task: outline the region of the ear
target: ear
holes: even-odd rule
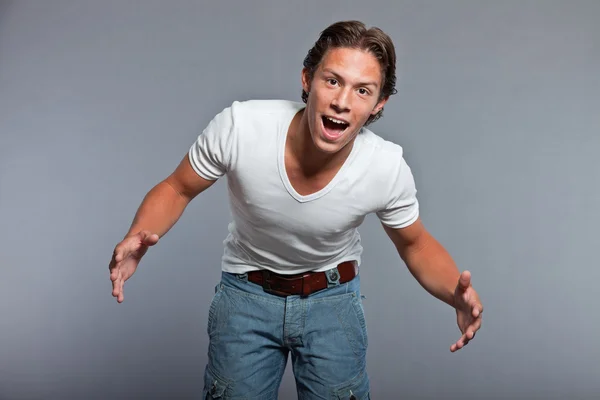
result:
[[[377,103],[372,112],[371,113],[373,116],[377,114],[382,109],[389,99],[389,96],[387,96]]]
[[[301,78],[302,82],[303,90],[308,93],[310,92],[310,81],[309,72],[307,68],[305,66],[302,70],[301,74]]]

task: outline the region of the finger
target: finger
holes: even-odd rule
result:
[[[460,290],[464,290],[462,296],[463,303],[467,308],[469,304],[472,303],[471,291],[470,291],[466,289],[462,289]]]
[[[456,343],[452,345],[451,350],[454,348],[454,351],[462,349],[467,343],[468,345],[469,340],[466,336],[466,334],[463,334]]]
[[[117,302],[120,303],[123,301],[123,281],[121,278],[121,276],[119,276],[115,283],[116,287],[116,293],[115,297],[117,298]]]
[[[122,242],[115,247],[113,254],[113,259],[115,263],[119,263],[121,261],[125,258],[126,246],[126,245]]]
[[[117,271],[116,277],[115,278],[112,282],[113,289],[112,292],[113,297],[117,297],[119,293],[120,289],[119,276],[120,278],[120,272]],[[111,278],[112,280],[112,275]]]
[[[467,328],[467,332],[471,331],[474,333],[480,330],[482,322],[481,318],[480,318],[476,320]]]
[[[451,345],[450,350],[451,352],[455,352],[463,348],[468,342],[468,339],[462,340],[462,338],[455,343]]]
[[[454,352],[459,350],[466,346],[468,342],[469,341],[465,341],[459,340],[451,346],[450,347],[450,351],[454,353]]]
[[[482,305],[476,302],[472,305],[472,314],[474,318],[478,318],[481,314],[483,312],[483,308]]]
[[[118,303],[122,303],[124,300],[124,293],[122,289],[122,285],[121,287],[121,290],[119,294],[117,299]]]
[[[109,264],[109,273],[111,277],[111,281],[112,279],[112,277],[116,270],[117,264],[114,259],[114,255]]]
[[[471,282],[471,275],[469,271],[463,271],[460,276],[459,278],[458,287],[463,291],[465,291],[470,286]]]
[[[458,341],[453,344],[452,344],[450,348],[451,352],[454,352],[462,348],[462,343],[459,339]]]
[[[112,260],[109,266],[110,272],[109,276],[110,280],[114,282],[117,279],[119,270],[118,265],[114,260]]]
[[[476,333],[479,329],[480,328],[480,324],[473,324],[468,327],[463,336],[462,335],[458,342],[457,340],[457,344],[458,346],[461,342],[463,346],[467,344],[472,340],[475,338]]]
[[[113,258],[117,264],[127,258],[131,253],[136,251],[140,246],[140,238],[126,238],[116,246],[114,251]]]
[[[159,236],[148,231],[141,231],[140,234],[140,239],[141,243],[147,246],[151,246],[155,245],[158,241],[159,240]]]
[[[457,342],[461,348],[467,345],[474,336],[474,331],[472,330],[467,329]]]
[[[114,293],[114,297],[117,297],[122,293],[123,289],[123,283],[124,281],[122,275],[122,271],[121,273],[120,269],[117,275],[117,278],[114,282],[114,286],[115,288]]]
[[[124,290],[124,286],[125,280],[122,274],[121,275],[119,281],[119,291],[121,295],[123,294]]]
[[[117,297],[119,293],[120,287],[119,282],[118,280],[114,280],[112,283],[112,295],[113,297]]]

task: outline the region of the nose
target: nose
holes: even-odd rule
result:
[[[338,90],[331,103],[332,108],[339,113],[344,112],[348,112],[350,109],[350,94],[349,90],[343,89]]]

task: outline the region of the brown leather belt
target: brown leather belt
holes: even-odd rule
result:
[[[328,284],[327,273],[331,281],[338,281],[343,284],[350,281],[357,275],[357,269],[353,261],[346,261],[337,266],[339,277],[333,269],[325,272],[308,272],[290,275],[285,275],[279,274],[266,270],[254,271],[248,272],[248,281],[262,286],[265,292],[284,297],[291,295],[296,295],[307,296],[316,292],[327,288]]]

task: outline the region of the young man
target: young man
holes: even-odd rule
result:
[[[482,306],[466,271],[460,274],[448,253],[425,229],[420,219],[414,181],[400,146],[384,140],[365,127],[381,116],[385,103],[395,91],[395,49],[389,37],[377,28],[368,29],[358,21],[339,22],[325,29],[305,59],[301,77],[303,103],[276,100],[235,102],[216,116],[202,132],[174,172],[146,195],[124,240],[116,246],[109,268],[115,298],[122,303],[124,282],[131,277],[144,253],[175,224],[190,201],[226,174],[233,217],[222,258],[222,277],[209,308],[208,333],[210,340],[203,398],[275,399],[290,351],[299,399],[369,398],[369,380],[366,369],[367,332],[360,294],[359,270],[362,248],[357,229],[367,214],[374,212],[412,274],[429,293],[455,308],[462,336],[449,349],[454,352],[470,342],[481,325]]]

